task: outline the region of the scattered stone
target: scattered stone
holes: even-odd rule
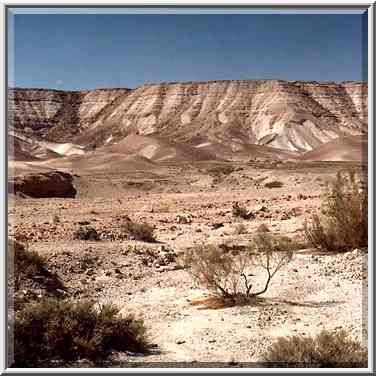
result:
[[[178,215],[176,219],[177,221],[177,223],[182,224],[190,224],[192,221],[191,217],[184,215]]]

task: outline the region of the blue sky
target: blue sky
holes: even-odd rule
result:
[[[354,14],[49,14],[21,14],[9,17],[8,48],[9,86],[51,88],[72,90],[105,87],[136,87],[144,83],[195,80],[249,79],[271,79],[337,81],[366,79],[366,15]]]

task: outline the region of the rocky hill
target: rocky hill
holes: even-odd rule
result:
[[[291,152],[306,152],[339,137],[363,134],[367,133],[367,84],[362,82],[323,83],[307,81],[250,80],[246,81],[219,81],[149,84],[133,89],[104,89],[81,91],[62,91],[38,89],[11,89],[9,93],[9,105],[10,129],[14,138],[23,137],[18,143],[37,142],[38,148],[41,143],[69,143],[69,150],[81,151],[115,144],[132,134],[143,136],[162,137],[170,142],[188,145],[195,148],[207,148],[222,145],[234,151],[246,150],[251,145],[262,145]],[[51,147],[50,151],[59,153],[58,147]]]

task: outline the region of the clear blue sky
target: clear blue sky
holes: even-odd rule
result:
[[[147,82],[231,79],[276,79],[334,81],[367,79],[366,30],[366,15],[354,14],[277,14],[130,14],[18,14],[10,17],[9,30],[9,86],[67,89],[77,89],[107,87],[135,87]]]

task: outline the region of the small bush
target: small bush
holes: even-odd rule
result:
[[[245,225],[241,223],[240,223],[236,225],[234,229],[234,233],[235,235],[239,235],[247,233],[247,229]]]
[[[79,261],[79,268],[83,271],[85,271],[90,268],[96,265],[97,261],[97,257],[95,257],[89,254],[83,254]]]
[[[264,223],[262,223],[258,226],[256,231],[259,233],[271,232],[270,231],[270,230],[268,226]]]
[[[263,294],[267,291],[270,281],[281,268],[290,262],[293,256],[294,248],[292,240],[288,237],[269,234],[267,233],[261,233],[256,235],[250,245],[250,253],[253,259],[254,264],[261,266],[267,273],[267,278],[264,289],[258,292],[257,295]]]
[[[136,223],[130,220],[125,220],[120,226],[120,231],[128,236],[130,236],[137,240],[148,242],[154,242],[155,240],[153,233],[154,232],[154,228],[148,224],[146,223]]]
[[[80,226],[74,231],[73,238],[77,240],[84,240],[99,241],[100,237],[98,233],[93,227],[87,226]]]
[[[215,177],[217,177],[221,175],[229,175],[235,171],[235,169],[233,166],[229,165],[219,165],[221,166],[216,166],[211,168],[207,170],[209,174]]]
[[[217,295],[225,299],[231,299],[240,293],[241,276],[244,272],[245,268],[249,265],[250,261],[248,254],[246,252],[230,251],[227,252],[215,245],[199,245],[185,252],[183,263],[188,267],[190,273],[197,282]]]
[[[365,247],[368,245],[368,191],[367,181],[364,182],[365,187],[361,187],[360,183],[356,181],[354,172],[348,172],[345,174],[338,173],[334,182],[328,186],[325,199],[321,208],[321,214],[316,213],[312,215],[310,221],[305,221],[304,228],[307,240],[315,247],[329,251],[344,251],[349,249]]]
[[[256,216],[251,212],[249,212],[245,206],[236,202],[233,205],[232,212],[234,217],[237,217],[248,220],[249,219],[253,218]]]
[[[249,299],[265,293],[269,286],[270,281],[279,270],[292,259],[292,252],[289,248],[289,242],[277,240],[266,234],[261,234],[254,239],[248,250],[242,251],[236,248],[229,250],[223,249],[218,246],[212,245],[202,245],[194,247],[186,252],[183,259],[184,264],[189,267],[189,272],[197,282],[214,293],[218,297],[235,303],[240,300]],[[251,266],[259,266],[266,270],[267,274],[267,278],[264,288],[257,292],[252,292],[252,285],[248,279],[250,275],[246,273]]]
[[[10,270],[9,278],[14,281],[14,293],[17,294],[20,290],[25,289],[29,290],[37,287],[45,289],[46,291],[55,295],[59,294],[58,290],[65,290],[64,285],[57,275],[49,271],[46,266],[45,261],[39,254],[29,249],[19,242],[9,238],[9,247],[8,251],[9,257],[9,263],[13,263],[13,270]],[[21,299],[18,295],[16,301],[22,304],[22,300],[28,300],[26,299]],[[17,304],[15,304],[15,308],[17,308]]]
[[[28,249],[21,243],[12,239],[9,239],[9,247],[10,251],[14,258],[14,275],[16,279],[23,278],[30,278],[41,273],[41,272],[45,271],[45,263],[43,258],[37,253]]]
[[[310,337],[294,336],[285,338],[281,337],[272,345],[264,355],[263,359],[269,367],[303,367],[324,368],[338,367],[342,368],[347,367],[367,367],[367,352],[362,349],[360,343],[351,339],[344,330],[337,332],[333,332],[323,331],[314,338]]]
[[[276,181],[272,181],[265,183],[264,187],[269,188],[281,188],[283,185],[284,184],[280,181],[274,180]]]
[[[118,308],[111,305],[103,305],[100,310],[96,310],[93,303],[87,302],[79,302],[59,301],[52,299],[47,299],[42,301],[28,304],[25,308],[20,311],[16,312],[14,331],[15,367],[35,367],[44,365],[52,361],[73,361],[83,358],[89,359],[97,363],[101,362],[110,354],[111,350],[123,351],[144,352],[148,346],[145,336],[145,330],[142,320],[136,319],[131,315],[124,317],[120,316]]]

